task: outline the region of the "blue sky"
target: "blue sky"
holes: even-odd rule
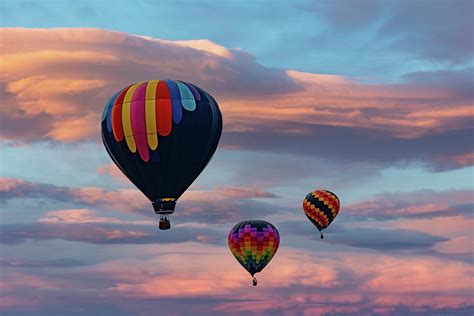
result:
[[[371,82],[399,82],[404,74],[419,71],[457,70],[472,64],[473,60],[469,53],[469,34],[464,34],[472,25],[472,12],[463,9],[471,2],[462,0],[450,2],[446,1],[372,1],[303,1],[133,1],[114,1],[114,6],[108,1],[8,1],[3,1],[1,25],[11,27],[51,28],[60,27],[84,27],[99,28],[172,40],[208,39],[228,48],[239,48],[254,55],[261,64],[274,67],[329,74],[340,74]]]

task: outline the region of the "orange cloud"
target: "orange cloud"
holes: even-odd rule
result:
[[[26,140],[49,139],[65,142],[94,138],[99,134],[98,123],[103,104],[111,94],[131,82],[155,78],[178,78],[191,81],[201,86],[216,96],[226,119],[226,131],[236,131],[262,129],[272,126],[278,129],[279,122],[291,122],[295,128],[279,132],[294,133],[305,133],[297,127],[302,124],[373,128],[388,132],[396,137],[414,138],[424,134],[468,127],[474,114],[472,110],[472,98],[454,89],[440,85],[432,86],[416,82],[394,85],[363,84],[342,76],[315,74],[267,68],[257,63],[254,57],[240,50],[229,49],[207,40],[171,41],[94,29],[35,29],[1,28],[0,59],[2,70],[0,82],[5,88],[4,93],[13,101],[0,113],[7,118],[15,119],[16,123],[3,133],[3,140]],[[28,123],[28,128],[37,130],[37,134],[22,132],[21,127]],[[27,42],[27,47],[21,44]]]

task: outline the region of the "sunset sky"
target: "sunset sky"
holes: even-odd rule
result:
[[[0,314],[11,315],[231,315],[245,312],[254,315],[473,315],[474,306],[474,215],[474,0],[358,1],[214,1],[159,1],[53,0],[37,1],[3,0],[0,4],[0,172]],[[137,81],[166,78],[182,80],[196,84],[214,96],[222,110],[224,126],[219,146],[209,165],[178,202],[170,231],[158,231],[158,220],[149,201],[115,168],[100,139],[100,117],[105,101],[118,90]],[[259,287],[251,287],[251,277],[234,259],[227,246],[227,233],[237,222],[259,218],[273,223],[282,235],[279,251],[259,277]],[[324,188],[338,194],[342,205],[340,214],[326,231],[324,241],[304,215],[301,204],[307,192]]]

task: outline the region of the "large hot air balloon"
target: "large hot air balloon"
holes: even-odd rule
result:
[[[340,209],[340,202],[338,197],[333,193],[329,191],[325,190],[316,190],[309,193],[305,198],[303,202],[303,209],[305,214],[311,222],[321,233],[321,240],[323,237],[322,230],[328,227],[337,215]]]
[[[211,95],[194,85],[186,82],[173,80],[150,80],[133,84],[114,94],[107,102],[103,111],[101,127],[102,139],[108,153],[117,166],[138,189],[152,202],[155,213],[160,215],[160,229],[170,229],[169,215],[174,212],[176,202],[207,165],[217,147],[222,132],[222,117],[217,103]]]
[[[262,220],[250,220],[246,221],[242,221],[234,226],[229,233],[228,238],[228,244],[231,251],[234,256],[238,261],[250,274],[253,278],[253,285],[257,286],[257,280],[254,276],[254,274],[262,271],[272,258],[277,251],[280,241],[280,237],[276,228],[271,224]]]

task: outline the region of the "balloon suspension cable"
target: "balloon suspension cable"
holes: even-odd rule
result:
[[[320,239],[324,239],[323,233],[321,231],[320,235]]]
[[[253,286],[257,286],[257,278],[255,277],[253,277]]]

